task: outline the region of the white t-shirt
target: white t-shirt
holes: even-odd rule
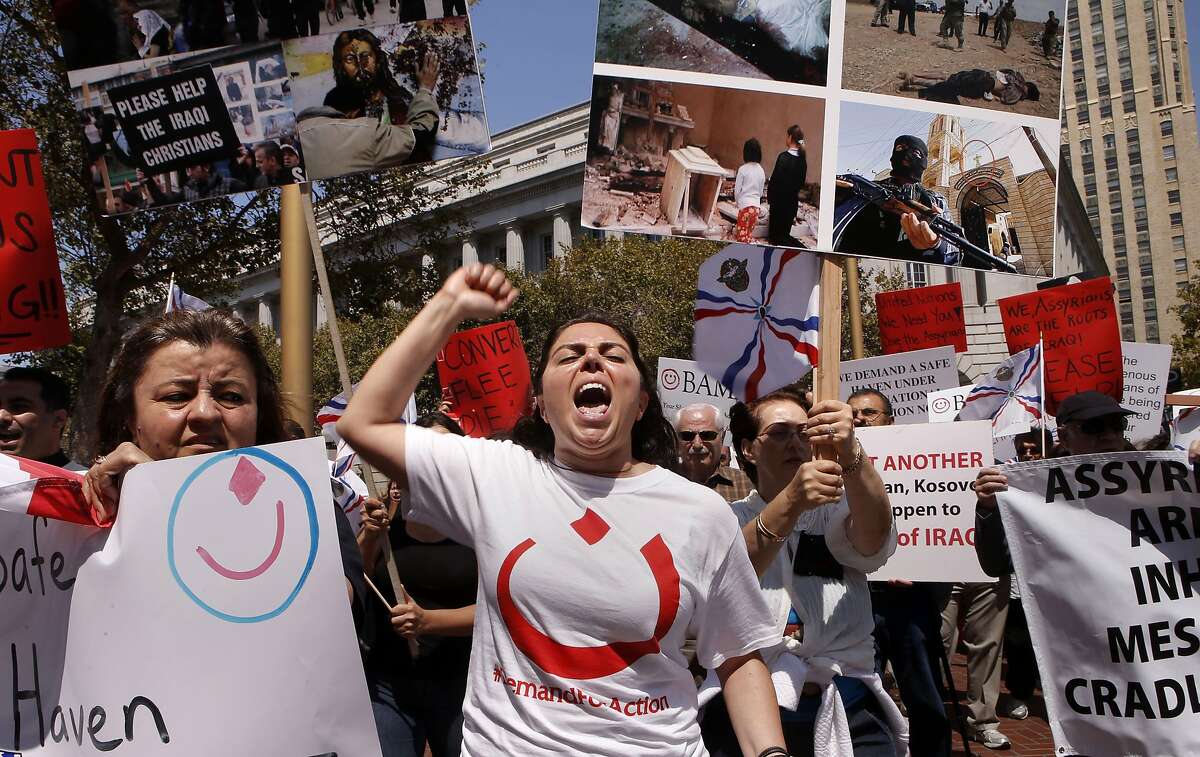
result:
[[[437,434],[412,426],[405,428],[406,466],[410,492],[408,518],[431,525],[454,540],[475,548],[480,578],[464,714],[463,755],[706,755],[697,721],[697,690],[681,650],[689,627],[697,639],[697,659],[708,668],[779,641],[733,512],[717,493],[661,468],[629,478],[597,477],[541,461],[516,444]]]
[[[754,162],[749,162],[741,165],[736,173],[734,193],[738,211],[740,211],[746,207],[759,207],[764,190],[766,179],[765,173],[760,163]]]

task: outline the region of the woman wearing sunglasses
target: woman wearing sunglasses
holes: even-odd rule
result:
[[[852,744],[854,757],[891,757],[906,753],[907,725],[875,672],[872,605],[866,575],[884,565],[896,547],[897,535],[883,483],[855,436],[850,405],[836,401],[822,401],[811,407],[803,393],[789,386],[748,403],[738,403],[730,410],[730,429],[741,466],[757,487],[748,498],[733,505],[764,594],[774,613],[779,642],[761,654],[773,673],[787,748],[792,755],[849,755],[836,745]],[[716,699],[706,710],[703,727],[706,744],[715,757],[738,754],[722,699]],[[817,448],[829,453],[815,461]]]

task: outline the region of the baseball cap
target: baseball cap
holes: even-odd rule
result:
[[[1060,402],[1056,418],[1059,424],[1075,421],[1084,421],[1094,418],[1113,415],[1127,416],[1135,413],[1120,406],[1111,396],[1095,391],[1084,391],[1073,395]]]

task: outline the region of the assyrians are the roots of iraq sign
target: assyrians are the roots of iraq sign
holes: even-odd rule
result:
[[[914,581],[966,582],[991,580],[982,572],[974,548],[974,523],[975,497],[973,483],[978,471],[992,462],[992,442],[989,423],[981,421],[941,424],[935,427],[911,426],[864,427],[856,430],[865,451],[882,478],[888,493],[898,532],[898,549],[883,568],[870,576],[872,580],[899,579]]]
[[[1176,452],[1131,452],[1005,465],[1010,490],[999,495],[999,504],[1035,648],[1057,755],[1200,755],[1200,508],[1200,472]]]
[[[110,531],[0,511],[0,677],[0,749],[31,755],[115,754],[193,757],[211,754],[248,755],[378,757],[380,753],[349,606],[323,445],[314,439],[139,465],[124,477],[118,521]]]

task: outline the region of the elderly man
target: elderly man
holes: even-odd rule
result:
[[[0,374],[0,452],[34,460],[70,470],[81,471],[86,469],[72,462],[61,448],[61,437],[67,421],[70,402],[69,390],[65,382],[55,374],[39,368],[14,367]]]
[[[697,403],[681,408],[677,413],[675,425],[678,438],[681,473],[691,481],[702,484],[716,491],[730,503],[743,499],[750,494],[752,486],[746,475],[739,470],[721,464],[725,427],[721,411],[711,404]]]
[[[949,757],[951,750],[951,726],[944,707],[937,665],[940,655],[940,608],[945,594],[944,585],[894,580],[886,582],[871,582],[871,597],[874,614],[876,667],[880,674],[890,661],[899,692],[909,718],[911,754],[932,757]],[[894,420],[893,406],[889,398],[877,389],[863,388],[852,393],[848,399],[855,427],[876,427],[893,425]]]

